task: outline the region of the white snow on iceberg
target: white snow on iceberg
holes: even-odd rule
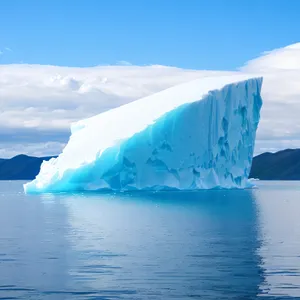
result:
[[[252,161],[256,130],[259,122],[262,100],[260,95],[262,78],[250,78],[246,75],[228,76],[203,78],[173,87],[153,95],[78,122],[72,125],[70,140],[58,158],[43,162],[40,172],[34,181],[23,185],[26,193],[50,192],[69,192],[108,189],[121,191],[147,189],[183,189],[244,188],[250,185],[248,177]]]

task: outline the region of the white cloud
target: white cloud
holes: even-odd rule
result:
[[[264,78],[262,93],[264,103],[261,115],[261,119],[258,132],[256,146],[256,153],[267,151],[275,151],[287,148],[293,148],[300,147],[300,122],[299,118],[300,106],[300,42],[286,47],[263,53],[263,55],[246,63],[240,70],[246,72],[261,74]]]
[[[3,56],[5,52],[12,52],[12,49],[8,47],[5,47],[5,48],[1,50],[0,48],[0,57],[2,54]]]
[[[64,143],[55,142],[51,142],[43,143],[36,142],[34,143],[21,143],[23,144],[15,143],[0,143],[0,157],[3,158],[7,158],[15,156],[24,153],[28,154],[27,155],[40,157],[45,156],[52,156],[57,154],[61,152],[65,145]]]
[[[125,60],[120,60],[122,61],[118,61],[117,64],[118,65],[126,66],[130,66],[133,64]]]
[[[242,70],[260,72],[274,72],[286,70],[300,70],[300,43],[296,43],[286,47],[264,52],[261,56],[255,59],[248,61],[242,69]]]
[[[15,142],[10,142],[10,146],[0,155],[10,156],[16,153],[23,152],[30,154],[48,155],[51,151],[60,151],[62,146],[68,139],[70,123],[102,112],[175,85],[205,76],[218,76],[222,74],[232,74],[236,72],[204,71],[188,70],[162,66],[146,66],[142,67],[129,65],[115,66],[102,66],[90,68],[74,68],[38,65],[16,64],[14,65],[0,65],[0,138],[5,136],[7,142],[12,135],[17,138]],[[257,138],[256,153],[269,150],[278,150],[290,147],[300,147],[300,122],[299,118],[300,106],[300,43],[268,52],[257,58],[246,63],[240,71],[264,76],[264,80],[262,94],[264,102]],[[45,143],[60,145],[51,149],[40,147]],[[5,148],[4,144],[0,147]]]

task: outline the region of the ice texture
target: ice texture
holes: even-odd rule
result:
[[[241,75],[203,78],[188,83],[182,84],[78,122],[71,125],[71,138],[59,157],[42,163],[40,171],[35,180],[23,186],[26,193],[53,192],[75,192],[107,189],[121,191],[151,189],[149,190],[172,189],[187,190],[221,188],[245,188],[251,184],[248,179],[252,161],[257,126],[259,122],[262,100],[260,95],[262,78],[251,78],[245,74]]]

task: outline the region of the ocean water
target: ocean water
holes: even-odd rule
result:
[[[24,195],[21,181],[11,182],[0,182],[0,299],[141,299],[261,299],[297,299],[300,295],[300,182],[259,182],[256,190],[224,190],[189,192],[173,192],[116,194],[36,195]]]

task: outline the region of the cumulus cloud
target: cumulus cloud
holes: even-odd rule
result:
[[[40,143],[38,142],[31,143],[25,142],[21,144],[17,143],[9,142],[11,143],[0,143],[0,157],[12,157],[18,155],[22,153],[25,153],[32,156],[42,157],[47,156],[51,156],[56,155],[56,154],[61,152],[65,145],[65,143],[53,142]]]
[[[261,56],[255,59],[248,61],[241,69],[245,71],[253,71],[257,72],[259,71],[264,73],[269,72],[273,72],[285,70],[300,70],[300,43],[296,43],[286,47],[264,52]]]
[[[262,95],[264,100],[261,119],[257,137],[256,154],[261,152],[278,150],[290,147],[300,147],[300,123],[298,115],[300,110],[300,43],[264,53],[259,57],[248,62],[236,72],[190,70],[156,65],[152,66],[136,66],[125,64],[114,66],[101,66],[90,68],[77,68],[22,64],[8,65],[0,65],[0,134],[1,148],[0,157],[8,157],[21,152],[32,155],[47,155],[58,154],[68,139],[70,132],[70,123],[91,116],[181,83],[202,77],[232,74],[239,72],[245,72],[250,73],[254,76],[264,76]]]
[[[260,57],[249,61],[240,69],[243,72],[254,73],[262,75],[264,79],[262,94],[264,101],[264,105],[261,114],[261,120],[258,132],[256,146],[256,152],[259,153],[266,151],[275,151],[287,148],[300,148],[300,123],[299,119],[300,103],[300,42],[286,47],[263,53]]]

